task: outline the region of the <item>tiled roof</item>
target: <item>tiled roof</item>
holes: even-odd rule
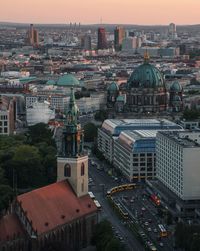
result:
[[[93,201],[88,194],[78,198],[70,185],[67,181],[61,181],[32,191],[24,194],[17,197],[17,201],[20,203],[23,209],[27,214],[29,221],[32,221],[32,226],[34,230],[37,230],[38,234],[50,231],[58,226],[63,225],[76,219],[92,213],[98,211]]]
[[[0,220],[0,243],[8,240],[12,240],[13,239],[21,236],[22,237],[24,236],[24,232],[22,226],[17,217],[15,214],[10,214],[3,216]]]

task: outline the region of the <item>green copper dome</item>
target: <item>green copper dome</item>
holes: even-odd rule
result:
[[[150,88],[165,87],[164,80],[162,73],[154,66],[150,64],[146,59],[145,62],[137,68],[134,71],[131,75],[128,81],[128,87],[129,89],[134,88]]]
[[[56,85],[56,82],[55,81],[50,79],[50,81],[49,79],[46,83],[46,85]]]
[[[182,87],[178,81],[176,81],[171,85],[170,90],[172,92],[182,92]]]
[[[71,74],[64,74],[64,75],[60,77],[57,83],[58,86],[71,87],[76,87],[80,86],[80,84],[77,78],[75,77]]]
[[[115,82],[113,82],[108,86],[107,90],[111,92],[115,92],[119,91],[119,87],[117,83]]]

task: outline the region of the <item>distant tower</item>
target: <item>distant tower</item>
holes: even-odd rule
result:
[[[80,197],[88,194],[88,156],[84,154],[83,148],[84,134],[78,119],[79,113],[78,108],[75,101],[74,91],[72,87],[68,110],[66,112],[66,119],[64,123],[63,135],[62,140],[62,150],[57,159],[57,181],[65,180],[66,179],[68,180],[77,196]]]
[[[85,50],[91,50],[92,46],[91,45],[91,36],[87,34],[86,35],[82,37],[81,43],[81,47]]]
[[[30,27],[27,33],[28,37],[28,44],[34,46],[34,47],[38,47],[39,45],[39,38],[38,31],[35,29],[34,28],[33,24],[30,24]]]
[[[169,36],[171,39],[175,39],[177,36],[176,29],[176,25],[174,23],[170,23],[169,26]]]
[[[122,46],[122,42],[125,37],[125,30],[121,27],[117,26],[114,31],[114,46],[116,51],[120,51]]]
[[[107,49],[107,45],[106,32],[104,27],[99,27],[98,30],[98,38],[97,49]]]

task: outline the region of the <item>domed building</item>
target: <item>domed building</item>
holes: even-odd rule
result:
[[[119,94],[119,87],[117,83],[115,82],[113,82],[108,86],[107,91],[107,101],[108,107],[114,107],[116,101]]]
[[[183,89],[179,82],[177,81],[175,81],[171,86],[169,92],[169,109],[173,112],[178,112],[182,110],[183,108]]]
[[[67,87],[71,88],[72,87],[80,87],[80,83],[79,81],[74,75],[70,74],[65,74],[63,75],[59,78],[57,82],[57,86]]]
[[[149,57],[147,52],[144,57],[144,63],[137,68],[135,70],[131,75],[127,83],[127,98],[126,107],[128,111],[135,112],[159,112],[167,110],[167,92],[163,75],[157,68],[149,63]]]

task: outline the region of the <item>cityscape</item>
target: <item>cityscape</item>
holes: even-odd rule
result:
[[[195,0],[178,2],[152,0],[152,6],[144,0],[137,4],[127,0],[123,3],[117,0],[97,1],[95,6],[94,1],[86,0],[85,3],[59,0],[57,4],[37,1],[28,3],[20,0],[18,4],[8,0],[3,7],[0,22],[0,251],[174,251],[200,251],[200,57],[200,22],[197,15],[200,5]],[[62,14],[66,8],[66,17]]]

